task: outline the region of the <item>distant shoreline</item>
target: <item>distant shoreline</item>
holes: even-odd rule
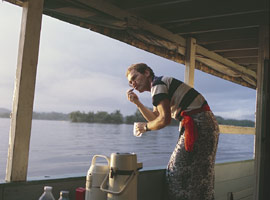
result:
[[[61,113],[55,112],[33,112],[33,119],[37,120],[41,120],[64,121],[69,121],[73,123],[90,123],[113,124],[133,124],[133,122],[138,121],[145,121],[138,111],[136,111],[134,115],[131,115],[123,117],[120,111],[116,111],[110,114],[104,111],[102,111],[95,113],[91,112],[87,113],[77,111],[68,114]],[[251,120],[225,119],[219,116],[215,116],[217,120],[220,125],[231,125],[249,127],[255,127],[255,122]],[[0,108],[0,118],[10,118],[10,112],[8,109]],[[171,124],[173,126],[178,126],[178,122],[174,120],[173,120]],[[82,118],[85,117],[89,117],[89,114],[92,114],[92,118],[96,118],[96,120],[93,119],[89,120],[89,118]],[[80,115],[79,119],[78,116],[75,121],[74,119],[74,114],[75,112],[75,116]],[[96,116],[99,116],[98,120]],[[72,117],[72,113],[73,113],[73,120]],[[104,116],[100,116],[102,114]]]

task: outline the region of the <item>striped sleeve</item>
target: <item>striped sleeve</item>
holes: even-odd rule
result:
[[[169,99],[168,90],[168,88],[166,84],[162,81],[162,77],[155,77],[154,81],[153,81],[151,90],[152,100],[153,105],[156,106],[163,100],[165,99]]]

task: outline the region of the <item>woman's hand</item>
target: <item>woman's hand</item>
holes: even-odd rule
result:
[[[139,137],[144,133],[146,132],[145,127],[147,123],[145,122],[136,122],[135,126],[137,127],[135,127],[136,133],[134,135],[138,137]]]
[[[129,89],[126,94],[127,94],[127,97],[129,101],[137,105],[139,103],[139,99],[137,95],[132,91],[135,89]]]

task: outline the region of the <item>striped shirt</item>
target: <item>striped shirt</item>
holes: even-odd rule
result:
[[[171,117],[178,120],[181,120],[181,115],[180,117],[181,112],[185,110],[187,111],[195,109],[200,108],[206,103],[207,103],[203,96],[194,89],[181,81],[171,77],[166,77],[162,76],[160,77],[154,77],[153,81],[152,82],[151,90],[152,102],[154,106],[157,106],[160,102],[161,101],[165,99],[169,99],[170,103],[171,113]]]

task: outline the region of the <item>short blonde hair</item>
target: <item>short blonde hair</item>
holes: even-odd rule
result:
[[[147,64],[143,63],[136,63],[138,64],[133,64],[130,66],[128,68],[126,72],[126,78],[132,70],[136,70],[138,72],[142,74],[144,74],[147,69],[149,71],[151,76],[154,77],[154,73],[153,71]]]

